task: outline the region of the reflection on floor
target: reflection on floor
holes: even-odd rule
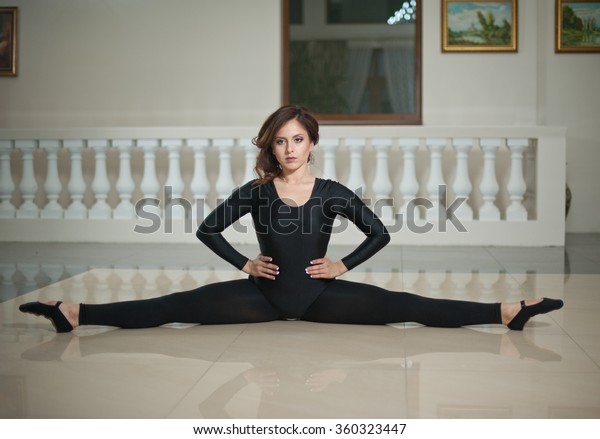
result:
[[[486,301],[512,300],[545,295],[565,299],[565,309],[535,318],[521,333],[493,325],[454,329],[428,328],[409,323],[386,326],[333,325],[280,321],[261,324],[204,326],[176,325],[140,330],[124,330],[102,327],[82,327],[70,334],[56,334],[47,320],[18,312],[18,306],[25,301],[55,299],[92,303],[143,298],[193,288],[203,284],[242,276],[233,270],[145,268],[93,268],[65,278],[63,265],[45,274],[53,280],[46,286],[7,298],[0,305],[0,418],[388,418],[599,418],[600,410],[600,360],[598,274],[536,273],[532,271],[477,272],[406,270],[348,272],[345,278],[376,284],[394,290],[408,290],[429,296]]]

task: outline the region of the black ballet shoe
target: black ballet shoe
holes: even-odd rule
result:
[[[521,300],[521,309],[507,325],[512,330],[522,330],[524,326],[530,318],[536,315],[550,312],[562,308],[564,304],[562,300],[556,299],[543,298],[543,300],[536,304],[527,306],[524,300]]]
[[[74,328],[60,310],[59,307],[62,302],[58,301],[55,305],[49,305],[38,302],[32,302],[24,304],[19,307],[20,312],[29,313],[39,316],[42,316],[50,320],[58,333],[71,332]]]

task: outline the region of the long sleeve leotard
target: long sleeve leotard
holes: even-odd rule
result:
[[[249,259],[240,253],[222,236],[222,232],[246,214],[251,214],[261,254],[271,257],[281,270],[274,280],[259,277],[207,284],[190,291],[175,293],[151,299],[96,305],[82,304],[80,308],[80,324],[96,324],[132,328],[151,327],[173,322],[211,324],[260,322],[281,319],[299,319],[325,323],[382,324],[412,321],[431,326],[450,327],[489,323],[501,323],[500,304],[428,298],[409,293],[389,291],[376,286],[338,279],[313,279],[305,271],[311,260],[325,257],[337,215],[350,219],[365,235],[365,239],[356,249],[341,260],[348,269],[352,269],[369,258],[387,244],[390,238],[383,224],[355,193],[337,182],[317,178],[309,200],[303,206],[292,206],[280,198],[272,182],[260,185],[249,182],[237,189],[206,218],[197,231],[197,237],[218,255],[239,269],[243,268]]]
[[[267,298],[280,312],[282,318],[300,319],[308,307],[333,280],[329,279],[314,279],[305,273],[305,268],[309,266],[311,260],[326,256],[327,249],[336,216],[340,215],[352,221],[367,237],[353,252],[342,259],[345,266],[351,269],[363,262],[389,243],[389,236],[382,222],[364,204],[358,196],[342,185],[330,180],[316,179],[310,198],[303,206],[292,206],[280,198],[272,182],[262,185],[254,185],[252,181],[244,185],[207,217],[198,230],[197,237],[217,254],[241,270],[248,260],[227,242],[220,233],[242,216],[251,213],[261,253],[272,258],[281,270],[274,280],[258,277],[251,277],[251,281],[264,293]]]

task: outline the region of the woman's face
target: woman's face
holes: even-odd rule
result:
[[[294,118],[282,126],[276,134],[272,148],[274,154],[284,174],[288,174],[304,167],[308,166],[308,162],[310,153],[315,147],[303,125]]]

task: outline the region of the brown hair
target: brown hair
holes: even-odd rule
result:
[[[319,126],[316,119],[307,108],[301,106],[291,105],[286,105],[281,107],[273,113],[266,119],[261,128],[257,137],[253,139],[252,143],[259,148],[259,151],[256,162],[255,170],[259,177],[255,184],[264,184],[269,182],[281,174],[281,170],[272,149],[276,134],[281,128],[284,125],[291,120],[297,120],[304,128],[313,144],[317,145],[319,138]],[[311,161],[311,157],[309,157],[309,162]]]

